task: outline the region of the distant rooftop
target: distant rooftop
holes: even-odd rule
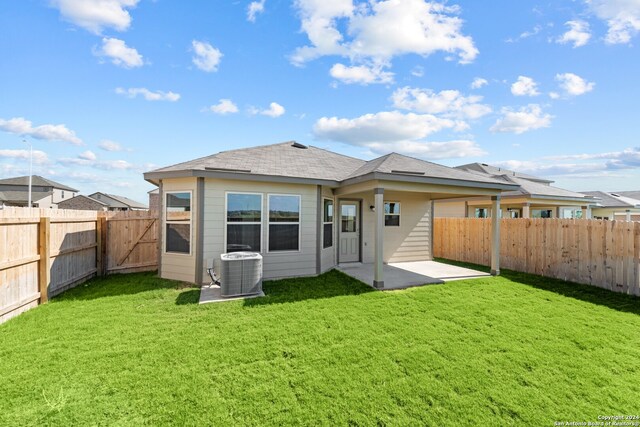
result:
[[[51,187],[62,190],[74,192],[78,192],[79,190],[73,188],[59,183],[55,181],[48,179],[42,177],[38,175],[32,175],[32,186],[44,186]],[[29,182],[29,176],[21,176],[12,178],[0,179],[0,185],[13,185],[28,186]]]
[[[587,191],[582,193],[601,199],[598,203],[607,209],[607,207],[618,208],[640,208],[640,200],[625,196],[620,193],[616,192],[592,191]]]
[[[126,207],[134,209],[147,209],[148,207],[144,204],[133,200],[126,197],[107,193],[100,192],[96,192],[87,196],[96,200],[106,204],[111,207]]]

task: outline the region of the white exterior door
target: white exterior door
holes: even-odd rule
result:
[[[340,204],[339,249],[339,263],[357,262],[360,261],[360,252],[359,203],[354,201],[341,201]]]

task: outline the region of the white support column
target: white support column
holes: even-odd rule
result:
[[[523,203],[522,210],[522,218],[530,218],[530,208],[531,204],[529,203]]]
[[[378,289],[384,289],[383,264],[384,230],[384,188],[374,188],[374,194],[375,218],[375,234],[374,257],[374,277],[373,286]]]
[[[629,222],[631,221],[631,212],[628,208],[625,212],[626,215],[625,218],[626,221]]]
[[[581,206],[583,214],[582,217],[584,219],[592,219],[592,216],[591,207],[587,205],[587,206]]]
[[[491,275],[495,276],[500,274],[500,225],[501,221],[497,214],[491,217],[492,225],[492,232],[491,255]],[[500,196],[491,196],[492,204],[492,208],[493,212],[498,212],[500,209]]]

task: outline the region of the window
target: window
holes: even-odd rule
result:
[[[300,196],[296,195],[269,195],[268,204],[269,207],[268,230],[269,239],[268,246],[268,252],[287,251],[299,251],[300,223]]]
[[[262,202],[262,194],[235,193],[228,193],[226,201],[226,252],[248,251],[255,252],[261,252]]]
[[[475,218],[488,218],[488,209],[484,208],[476,208],[475,211]]]
[[[165,223],[166,231],[165,252],[188,254],[190,253],[191,230],[191,192],[172,192],[166,194],[166,202]]]
[[[61,198],[64,199],[64,190],[62,190],[61,193]]]
[[[531,217],[534,218],[552,218],[552,210],[540,209],[533,209],[531,212]]]
[[[345,233],[352,232],[356,232],[357,228],[356,221],[356,209],[357,209],[355,204],[341,204],[341,231]]]
[[[334,210],[333,200],[329,199],[324,199],[323,210],[323,248],[328,248],[333,246],[333,228]]]
[[[400,226],[400,203],[396,202],[384,202],[385,226]]]

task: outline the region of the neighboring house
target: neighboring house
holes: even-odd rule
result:
[[[112,211],[119,211],[142,210],[146,210],[149,208],[143,204],[122,196],[99,192],[95,193],[91,194],[88,197],[99,201],[107,205],[107,210]]]
[[[59,209],[89,210],[92,211],[107,211],[109,206],[105,203],[87,196],[82,195],[78,195],[70,199],[65,200],[59,203],[58,206]]]
[[[64,200],[74,197],[78,190],[34,174],[32,177],[32,189],[31,191],[32,207],[45,208],[57,208],[59,203]],[[22,176],[13,178],[0,179],[0,205],[7,206],[19,206],[26,207],[28,204],[29,190],[29,176]]]
[[[159,186],[162,219],[160,277],[199,283],[205,283],[205,270],[223,253],[237,251],[262,252],[264,279],[316,275],[335,267],[337,263],[372,263],[374,287],[384,288],[383,263],[432,260],[432,233],[433,201],[437,199],[480,196],[493,197],[494,206],[500,207],[500,192],[517,190],[517,184],[392,153],[370,161],[366,161],[294,142],[227,151],[145,173],[145,180]],[[495,220],[492,259],[492,272],[498,275],[499,223]]]
[[[149,191],[148,194],[149,210],[155,212],[159,211],[159,190],[160,189],[156,188],[154,189]]]
[[[583,194],[552,186],[553,181],[481,163],[471,163],[454,168],[485,177],[489,177],[507,183],[519,185],[517,190],[506,192],[502,194],[500,218],[589,218],[589,207],[597,204],[597,200]],[[483,218],[492,216],[491,200],[486,197],[472,197],[436,202],[435,217],[476,217]]]
[[[640,200],[626,196],[621,193],[614,192],[592,191],[587,191],[582,193],[599,199],[599,205],[591,208],[593,218],[599,219],[635,221],[640,221]]]

